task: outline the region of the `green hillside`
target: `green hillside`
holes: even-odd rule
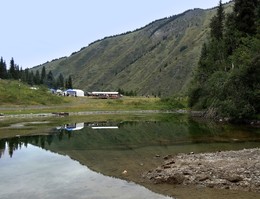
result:
[[[65,102],[64,98],[56,96],[50,93],[48,93],[46,88],[44,87],[40,87],[36,89],[34,88],[30,88],[29,86],[18,81],[10,80],[4,80],[0,79],[0,105],[47,105],[64,103]]]
[[[191,78],[192,73],[198,62],[202,45],[207,39],[209,32],[209,25],[210,19],[216,14],[216,9],[206,10],[198,9],[194,9],[172,17],[161,19],[151,23],[144,27],[135,31],[115,36],[107,37],[101,40],[94,42],[88,46],[82,48],[79,52],[75,52],[70,56],[54,60],[33,68],[40,71],[44,65],[47,70],[52,70],[53,74],[57,77],[61,72],[65,78],[72,74],[74,87],[82,89],[85,91],[100,91],[104,90],[111,91],[122,89],[125,91],[135,91],[139,95],[154,95],[169,96],[186,91]],[[232,4],[228,4],[224,6],[230,10]]]

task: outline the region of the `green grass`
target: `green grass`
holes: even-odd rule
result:
[[[64,98],[53,95],[47,92],[49,91],[44,87],[39,87],[36,91],[35,89],[31,89],[29,86],[18,81],[8,80],[0,80],[0,104],[1,106],[22,105],[44,105],[59,104],[67,102]]]
[[[185,99],[173,99],[169,98],[161,100],[160,98],[150,97],[123,97],[119,99],[96,99],[89,97],[72,97],[56,96],[50,93],[49,93],[47,89],[42,87],[37,90],[33,90],[28,86],[17,81],[5,80],[0,80],[0,113],[7,114],[31,114],[42,113],[65,112],[72,112],[105,111],[125,111],[148,110],[167,110],[180,109],[185,108]]]

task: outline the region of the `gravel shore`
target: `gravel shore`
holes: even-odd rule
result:
[[[143,177],[154,183],[159,184],[163,183],[185,185],[194,185],[200,187],[206,187],[222,189],[240,190],[245,191],[260,192],[260,148],[255,148],[253,149],[247,149],[236,151],[226,151],[213,153],[189,154],[180,154],[176,156],[170,156],[164,157],[165,161],[163,165],[142,175]]]

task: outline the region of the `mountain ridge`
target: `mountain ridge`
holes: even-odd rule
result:
[[[193,70],[196,68],[202,45],[207,39],[209,31],[209,22],[216,12],[215,8],[206,10],[198,9],[188,10],[181,14],[170,17],[157,20],[145,26],[134,31],[108,37],[93,42],[86,47],[81,48],[78,52],[74,52],[68,57],[63,57],[43,64],[35,67],[31,70],[40,70],[44,65],[47,71],[52,70],[54,76],[58,76],[61,72],[65,77],[72,75],[74,87],[82,89],[85,91],[112,91],[120,89],[127,91],[134,91],[139,95],[169,96],[186,92]],[[232,4],[225,4],[227,10],[231,8]]]

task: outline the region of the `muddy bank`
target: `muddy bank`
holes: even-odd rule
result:
[[[253,149],[246,149],[238,151],[229,151],[213,153],[193,154],[180,154],[176,156],[167,156],[163,165],[153,170],[143,174],[143,177],[156,184],[163,184],[194,185],[200,187],[205,187],[221,189],[226,189],[247,191],[260,192],[260,148],[255,148]]]

